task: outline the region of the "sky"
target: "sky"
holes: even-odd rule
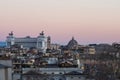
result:
[[[2,41],[6,40],[6,37],[10,31],[14,32],[15,37],[23,37],[28,36],[37,37],[42,30],[44,31],[46,36],[51,36],[52,42],[54,43],[67,44],[70,39],[74,36],[76,40],[77,40],[79,44],[100,43],[105,43],[120,42],[120,0],[0,0],[0,41]]]

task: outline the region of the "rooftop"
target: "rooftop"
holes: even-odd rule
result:
[[[0,64],[0,69],[3,68],[10,68],[10,66],[5,66],[7,65]]]

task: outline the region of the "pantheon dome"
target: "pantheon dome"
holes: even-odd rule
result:
[[[73,36],[72,39],[68,42],[67,47],[71,49],[72,49],[78,46],[78,43],[74,38]]]

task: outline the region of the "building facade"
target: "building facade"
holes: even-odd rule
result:
[[[16,44],[19,45],[24,48],[28,48],[28,49],[33,47],[37,48],[39,52],[41,52],[45,53],[47,48],[47,41],[48,43],[47,39],[48,40],[46,36],[45,36],[43,31],[38,35],[40,36],[38,36],[34,38],[33,38],[29,36],[21,38],[18,38],[14,36],[13,32],[9,33],[8,37],[7,35],[7,41],[6,39],[7,45],[7,47],[9,47]]]
[[[82,75],[82,76],[80,75],[84,72],[80,69],[78,68],[36,68],[38,69],[32,68],[23,68],[25,69],[21,69],[23,70],[22,79],[23,80],[85,80],[87,79],[82,79],[86,77]]]
[[[12,71],[12,61],[10,60],[0,60],[0,80],[12,80],[12,73],[11,75]]]

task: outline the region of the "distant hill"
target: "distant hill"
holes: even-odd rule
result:
[[[6,42],[0,41],[0,47],[5,47],[6,46]]]

